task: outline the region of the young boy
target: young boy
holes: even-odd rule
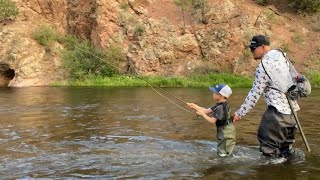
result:
[[[236,143],[235,138],[235,128],[232,119],[230,115],[230,109],[228,104],[227,99],[232,93],[231,88],[227,85],[223,84],[219,84],[214,87],[208,87],[213,93],[213,99],[217,102],[215,106],[207,109],[199,106],[193,103],[187,103],[189,107],[195,109],[197,114],[202,116],[205,119],[211,123],[216,123],[217,129],[217,140],[218,138],[217,152],[219,156],[231,156]],[[208,113],[212,113],[212,118],[207,115]]]

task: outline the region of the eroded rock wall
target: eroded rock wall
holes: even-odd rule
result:
[[[144,75],[185,75],[205,69],[205,71],[228,72],[247,75],[252,74],[257,63],[253,61],[250,52],[243,50],[253,34],[266,34],[274,38],[273,43],[276,48],[291,40],[289,34],[293,34],[290,22],[282,20],[274,11],[270,11],[267,7],[259,7],[253,2],[249,0],[209,0],[205,7],[198,9],[191,6],[184,10],[184,18],[181,8],[175,4],[173,0],[51,0],[16,0],[21,15],[13,22],[0,25],[0,63],[5,64],[15,72],[14,78],[10,81],[9,86],[46,86],[57,80],[62,80],[66,78],[62,66],[60,53],[63,48],[62,44],[56,43],[49,49],[37,43],[32,37],[32,32],[42,24],[47,24],[55,28],[63,35],[72,34],[82,38],[91,40],[94,45],[99,48],[107,48],[112,44],[120,45],[126,57],[126,61],[121,63],[121,68],[125,71],[131,71]],[[285,29],[275,28],[281,26],[286,27]]]

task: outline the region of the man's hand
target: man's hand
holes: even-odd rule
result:
[[[234,114],[233,118],[233,122],[236,122],[240,120],[240,117],[236,114]]]

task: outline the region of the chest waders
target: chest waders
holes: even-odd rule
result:
[[[216,105],[215,108],[221,105],[222,105],[223,109],[223,115],[221,120],[217,120],[216,125],[217,127],[229,125],[232,122],[229,110],[229,105],[226,103],[220,103]]]
[[[217,140],[218,138],[217,147],[217,152],[219,156],[230,156],[232,153],[236,143],[235,138],[235,129],[233,123],[232,125],[232,120],[229,111],[229,107],[227,103],[220,103],[215,106],[217,107],[222,104],[223,110],[222,120],[217,120],[216,124],[217,128]]]

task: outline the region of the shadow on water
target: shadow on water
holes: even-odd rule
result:
[[[253,111],[236,125],[237,131],[237,144],[233,157],[221,158],[216,155],[215,127],[202,119],[198,119],[176,107],[158,95],[149,88],[7,88],[0,90],[0,179],[60,178],[85,179],[272,179],[281,179],[285,177],[292,179],[316,178],[320,173],[318,128],[320,124],[318,120],[319,114],[318,106],[320,101],[320,92],[315,90],[311,99],[301,101],[302,111],[298,113],[313,152],[304,156],[304,148],[301,138],[297,133],[296,157],[286,164],[278,160],[263,159],[260,154],[256,137],[256,133],[261,115],[265,108],[263,102],[259,103]],[[195,102],[201,105],[210,107],[213,103],[210,92],[206,89],[188,89],[167,89],[172,93],[188,102]],[[230,100],[232,110],[236,109],[242,102],[247,93],[248,89],[236,89]]]

